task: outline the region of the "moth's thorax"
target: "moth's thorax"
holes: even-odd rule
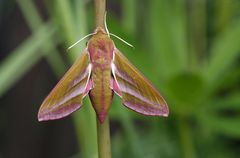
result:
[[[113,56],[114,44],[113,42],[107,34],[101,31],[99,31],[89,40],[88,45],[88,50],[90,57],[91,62],[94,63],[102,64],[106,63],[110,63],[112,60]]]

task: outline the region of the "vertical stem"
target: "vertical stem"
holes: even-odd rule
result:
[[[207,23],[206,14],[206,0],[194,0],[192,1],[191,1],[190,20],[190,44],[190,52],[193,52],[190,57],[191,59],[191,65],[188,67],[195,68],[198,64],[202,64],[203,61],[206,56],[207,42],[207,29],[206,31],[207,26],[206,21]]]
[[[124,9],[123,14],[122,23],[123,21],[123,26],[125,27],[128,32],[129,33],[134,34],[132,33],[137,33],[135,32],[136,30],[136,26],[137,13],[136,15],[137,11],[137,0],[130,0],[132,1],[127,0],[123,0],[122,4]]]
[[[106,8],[106,0],[95,0],[95,25],[96,27],[100,26],[100,27],[104,28],[104,23]]]
[[[187,158],[196,158],[196,153],[194,148],[194,144],[192,138],[193,138],[191,134],[191,131],[189,126],[190,126],[187,121],[185,117],[186,116],[180,116],[178,117],[179,121],[178,124],[179,128],[180,140],[182,151],[182,157]]]
[[[97,119],[97,130],[98,144],[98,148],[99,158],[111,158],[111,150],[110,135],[109,124],[109,120],[108,115],[107,117],[103,123],[99,123],[101,122]]]
[[[111,152],[110,137],[109,122],[108,115],[103,123],[101,123],[97,118],[97,128],[98,146],[98,150],[99,158],[111,158]],[[95,0],[95,25],[96,27],[100,27],[105,28],[104,24],[106,8],[106,0]]]

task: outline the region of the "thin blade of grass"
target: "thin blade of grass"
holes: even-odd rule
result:
[[[207,106],[207,109],[212,111],[215,112],[218,110],[228,110],[230,109],[235,111],[240,110],[240,92],[236,92],[232,93],[225,97],[219,97],[215,99],[212,100],[210,104],[212,106]]]
[[[72,4],[68,1],[56,0],[50,4],[50,9],[55,10],[53,15],[55,20],[60,28],[60,32],[62,33],[62,37],[65,41],[65,45],[68,46],[72,45],[75,42],[81,37],[87,34],[86,29],[87,31],[86,14],[85,1],[81,1],[77,0],[72,2]],[[82,157],[91,158],[95,158],[98,154],[96,141],[97,143],[96,127],[96,123],[94,110],[92,109],[89,100],[83,104],[85,109],[86,110],[80,109],[84,111],[78,112],[74,114],[74,122],[77,133],[80,146],[80,153]],[[81,43],[79,48],[79,45],[75,47],[68,52],[69,61],[73,62],[82,50],[80,47],[83,48],[84,42]],[[74,9],[73,4],[75,7]]]
[[[186,26],[184,6],[184,0],[181,4],[180,2],[177,3],[173,1],[169,2],[169,1],[160,0],[158,1],[150,1],[150,8],[151,8],[148,22],[149,38],[152,50],[153,50],[153,61],[158,69],[158,73],[161,74],[161,78],[167,78],[173,75],[178,73],[186,68],[187,59],[186,34]],[[172,5],[176,5],[178,7],[172,7]],[[179,27],[176,30],[176,24]],[[176,37],[177,34],[181,37]]]
[[[239,21],[235,23],[230,27],[222,34],[216,40],[213,44],[211,51],[211,55],[209,60],[209,64],[207,65],[206,66],[204,70],[204,74],[209,86],[209,91],[213,90],[222,82],[221,77],[222,79],[221,75],[224,75],[224,72],[228,71],[231,66],[236,62],[238,58],[237,58],[240,54],[240,47],[239,43],[240,39],[240,23]]]
[[[85,102],[86,106],[84,110],[74,115],[74,119],[76,130],[81,134],[78,134],[79,142],[81,142],[81,145],[84,144],[83,149],[81,155],[85,158],[97,158],[98,156],[97,143],[97,138],[96,119],[94,110],[91,105],[89,98]],[[77,38],[80,38],[88,34],[87,30],[87,16],[86,1],[84,0],[78,1],[80,0],[75,0],[74,2],[75,10],[74,15],[73,15],[76,27],[76,32]],[[79,50],[83,50],[86,46],[85,42],[83,42],[78,44],[77,49]],[[85,121],[88,120],[87,122]]]
[[[213,132],[220,133],[218,134],[223,134],[227,136],[238,138],[240,138],[240,129],[239,127],[240,117],[225,117],[219,116],[211,115],[207,117],[207,119],[202,118],[201,122],[207,130],[211,130]]]
[[[45,53],[36,53],[41,47],[45,45],[48,40],[48,39],[53,38],[52,37],[56,31],[56,27],[55,26],[49,23],[47,25],[41,26],[39,30],[34,34],[30,37],[22,44],[12,52],[10,54],[2,63],[1,61],[0,68],[0,97],[22,77],[24,73],[28,71],[44,54]]]
[[[54,73],[59,77],[59,76],[63,74],[63,73],[66,69],[65,63],[64,63],[55,46],[53,40],[49,39],[46,43],[45,46],[41,47],[41,51],[43,51],[46,56],[48,62],[52,68]],[[30,28],[33,33],[37,31],[39,27],[43,25],[43,21],[42,21],[41,17],[37,11],[36,7],[34,5],[31,0],[17,0],[18,4]]]
[[[49,4],[50,8],[48,9],[52,9],[54,13],[53,12],[53,17],[55,21],[59,26],[59,27],[61,34],[61,35],[65,41],[66,51],[69,46],[70,46],[74,43],[79,39],[78,34],[79,34],[77,30],[75,21],[74,12],[71,5],[70,1],[61,0],[57,0],[53,2],[47,0],[47,4]],[[79,54],[79,48],[75,47],[69,51],[68,56],[70,61],[74,61]]]
[[[123,0],[122,3],[122,10],[123,8],[122,15],[122,22],[123,26],[128,33],[132,34],[136,33],[137,29],[136,31],[136,27],[137,23],[136,25],[137,20],[136,22],[137,16],[137,5],[136,0],[130,0],[132,1],[127,0]]]

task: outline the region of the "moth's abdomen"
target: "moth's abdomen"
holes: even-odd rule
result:
[[[89,95],[93,106],[95,110],[100,121],[103,122],[107,114],[112,102],[113,91],[112,90],[110,87],[111,74],[110,63],[108,66],[106,65],[103,67],[102,67],[97,64],[93,64],[92,72],[91,76],[93,83],[93,89],[90,91]]]

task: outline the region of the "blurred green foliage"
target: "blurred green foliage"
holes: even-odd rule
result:
[[[123,38],[134,45],[135,50],[114,39],[116,45],[129,59],[136,66],[145,74],[162,93],[165,97],[170,107],[170,114],[168,118],[144,117],[123,108],[118,97],[114,97],[114,101],[110,113],[112,124],[116,129],[112,136],[113,158],[157,158],[161,157],[168,158],[182,157],[187,158],[202,157],[207,158],[214,157],[223,158],[238,157],[240,152],[240,91],[239,87],[240,67],[239,59],[240,53],[240,0],[151,0],[147,1],[133,0],[108,0],[108,10],[107,21],[110,32],[114,33]],[[57,49],[60,44],[66,48],[85,35],[93,31],[93,2],[85,0],[65,0],[45,1],[45,6],[49,16],[48,21],[43,21],[33,1],[29,0],[18,0],[17,2],[31,31],[32,35],[16,48],[5,60],[0,63],[0,97],[11,87],[41,58],[46,58],[54,73],[60,78],[66,67]],[[85,158],[92,158],[97,157],[95,115],[87,99],[84,107],[74,114],[74,119],[81,151],[79,155]],[[66,54],[71,63],[84,47],[84,41]],[[42,53],[35,53],[40,49]]]

